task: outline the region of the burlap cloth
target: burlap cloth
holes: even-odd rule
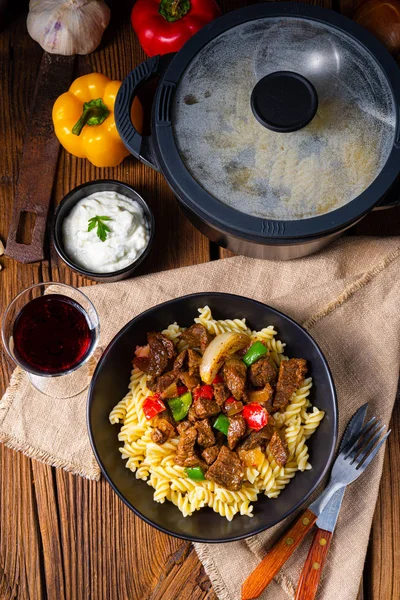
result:
[[[371,413],[378,414],[385,423],[389,422],[396,394],[400,360],[400,238],[345,238],[317,256],[281,263],[237,257],[150,275],[119,283],[87,287],[85,291],[98,310],[102,327],[100,345],[104,347],[123,325],[140,312],[160,302],[192,292],[212,291],[231,292],[254,298],[278,308],[305,326],[320,345],[331,367],[338,393],[340,434],[352,413],[364,402],[369,401]],[[0,441],[32,457],[92,479],[99,479],[100,472],[91,450],[87,433],[85,412],[86,394],[64,401],[51,399],[34,391],[24,374],[17,369],[0,404]],[[366,473],[347,490],[320,587],[319,598],[326,600],[354,600],[357,596],[382,469],[384,453],[382,451]],[[220,600],[239,600],[241,584],[287,525],[288,521],[246,541],[216,545],[194,544]],[[283,600],[292,597],[311,537],[293,556],[262,596],[270,600]]]

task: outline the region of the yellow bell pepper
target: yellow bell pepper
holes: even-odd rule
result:
[[[112,81],[100,73],[92,73],[78,78],[73,82],[68,91],[58,97],[53,107],[52,117],[55,133],[62,146],[70,153],[80,158],[86,158],[94,165],[98,167],[110,167],[117,166],[129,153],[120,138],[116,127],[114,115],[114,105],[121,81]],[[131,114],[132,121],[136,129],[141,133],[143,120],[143,111],[139,100],[136,97],[132,105]]]

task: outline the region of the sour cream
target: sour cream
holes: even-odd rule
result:
[[[144,250],[149,240],[149,232],[142,208],[137,201],[132,200],[125,196],[112,191],[103,191],[94,193],[79,201],[64,220],[62,227],[64,251],[75,264],[89,271],[97,273],[108,273],[120,270],[134,262]],[[103,217],[105,216],[110,218],[103,223],[110,229],[104,242],[99,238],[97,225],[90,231],[88,231],[89,220],[95,217]]]

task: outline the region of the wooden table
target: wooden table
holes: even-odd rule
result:
[[[105,481],[91,482],[27,458],[0,445],[0,600],[13,598],[39,600],[90,599],[97,600],[216,599],[215,594],[191,544],[160,533],[143,522],[125,507]],[[62,151],[59,160],[53,194],[53,205],[57,204],[66,193],[78,184],[98,178],[115,178],[132,184],[151,205],[158,225],[154,251],[140,272],[146,273],[209,261],[229,254],[213,245],[190,225],[180,212],[177,203],[161,175],[130,158],[116,169],[99,169]],[[42,55],[41,49],[27,34],[25,25],[26,7],[16,3],[7,14],[0,37],[1,77],[0,148],[0,237],[6,241],[24,139],[29,120],[30,104]],[[396,565],[400,551],[400,407],[396,407],[392,421],[393,431],[387,448],[383,479],[375,516],[363,582],[364,596],[373,600],[398,600],[400,596],[400,573]],[[92,54],[77,61],[77,73],[99,71],[115,79],[121,79],[145,57],[128,23],[132,2],[121,2],[122,8],[113,8],[111,22],[100,48]],[[47,260],[41,263],[22,265],[3,257],[0,275],[0,314],[17,293],[32,283],[53,280],[79,285],[92,283],[76,276],[57,260],[47,245]],[[352,231],[358,234],[393,235],[400,233],[400,208],[372,214]],[[1,347],[0,352],[0,393],[6,389],[12,369]],[[352,14],[352,0],[333,1],[325,0],[324,5]],[[247,3],[239,0],[225,0],[221,4],[225,12]]]

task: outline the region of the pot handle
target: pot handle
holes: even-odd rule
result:
[[[134,156],[153,169],[158,170],[157,162],[155,156],[153,146],[152,136],[142,136],[136,129],[132,123],[130,113],[132,104],[140,87],[149,80],[157,76],[161,76],[166,69],[174,54],[168,54],[151,57],[134,68],[123,81],[119,89],[116,100],[114,110],[115,120],[118,132],[125,146]]]

